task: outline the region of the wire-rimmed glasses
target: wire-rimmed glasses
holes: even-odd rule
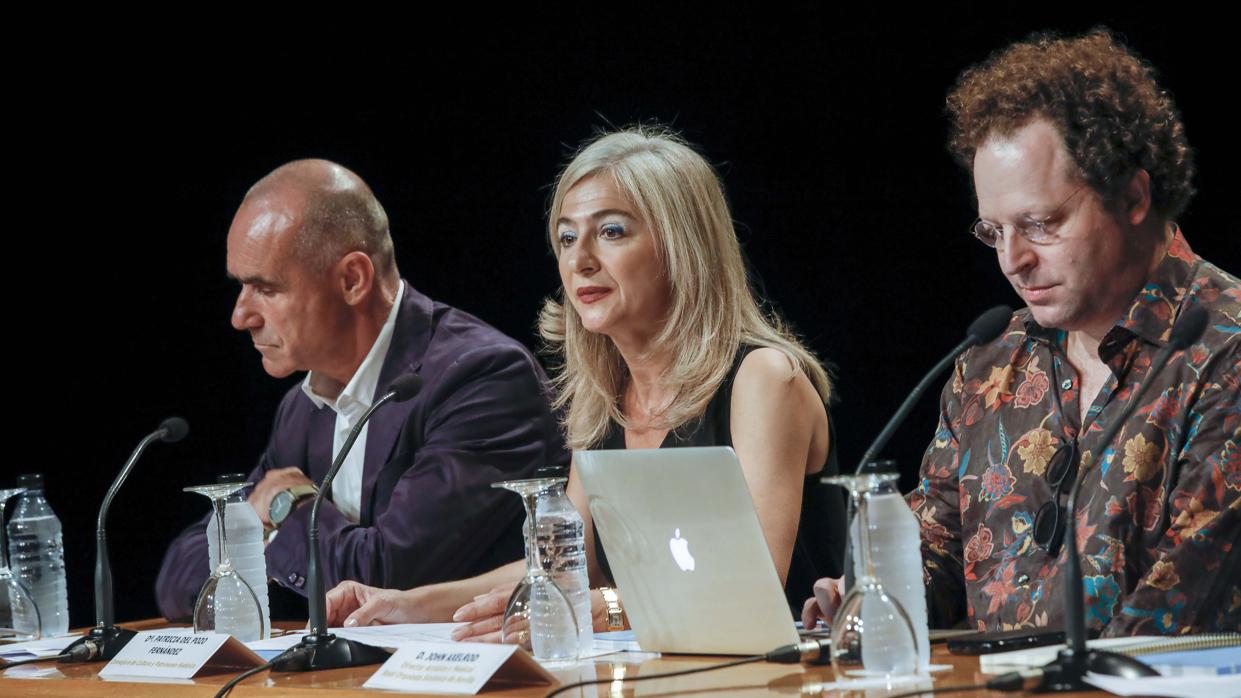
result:
[[[1048,229],[1049,225],[1054,225],[1060,217],[1059,213],[1042,218],[1036,218],[1028,214],[1023,214],[1011,228],[1018,236],[1035,245],[1049,245],[1059,241],[1060,237],[1055,231]],[[1006,238],[1005,227],[977,217],[970,227],[970,233],[988,247],[995,248],[1004,244]],[[1088,186],[1083,186],[1078,188],[1054,209],[1058,212]]]

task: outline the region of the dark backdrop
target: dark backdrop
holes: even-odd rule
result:
[[[1195,251],[1236,273],[1241,267],[1230,201],[1236,186],[1231,110],[1219,108],[1220,84],[1231,84],[1236,60],[1218,19],[1048,12],[1035,16],[947,9],[936,15],[906,18],[887,8],[852,15],[801,4],[790,9],[701,13],[665,8],[657,18],[627,11],[485,17],[466,8],[448,20],[350,19],[310,32],[275,23],[257,29],[249,16],[218,26],[179,20],[142,38],[112,31],[50,41],[19,61],[7,103],[18,125],[8,131],[12,308],[9,405],[15,455],[5,459],[1,485],[25,470],[47,473],[49,498],[64,522],[73,625],[91,623],[92,522],[103,493],[137,440],[170,413],[187,417],[192,433],[182,445],[153,447],[114,504],[111,523],[119,619],[156,615],[151,589],[164,547],[177,532],[206,511],[206,501],[180,488],[254,466],[280,396],[294,381],[267,378],[249,339],[228,326],[236,286],[224,276],[225,233],[247,186],[285,160],[316,155],[343,163],[366,178],[389,211],[402,275],[430,296],[468,310],[534,347],[535,311],[559,283],[542,227],[548,184],[572,147],[601,125],[656,120],[676,126],[720,168],[752,269],[776,308],[838,369],[836,414],[842,462],[852,465],[922,372],[953,344],[976,313],[998,302],[1018,304],[989,251],[964,233],[974,214],[968,180],[944,149],[943,96],[961,69],[1036,29],[1083,30],[1102,22],[1112,27],[1156,65],[1182,110],[1199,162],[1199,193],[1181,222]],[[928,395],[890,448],[911,488],[919,457],[934,428],[935,398]]]

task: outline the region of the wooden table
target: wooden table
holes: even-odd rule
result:
[[[794,697],[822,694],[821,684],[834,680],[830,666],[787,665],[759,663],[681,677],[585,687],[562,695],[571,698],[620,698],[624,696],[670,696],[674,695]],[[102,680],[97,673],[105,664],[58,664],[51,662],[32,666],[45,670],[38,678],[17,678],[29,672],[30,665],[0,672],[0,696],[86,696],[111,695],[138,698],[170,696],[212,696],[233,674],[212,675],[181,684]],[[360,688],[376,670],[378,665],[308,673],[261,673],[233,689],[232,696],[375,696],[383,693]],[[720,662],[729,658],[671,655],[639,661],[634,655],[618,654],[599,658],[592,663],[554,673],[565,683],[589,679],[612,679],[685,669]],[[949,655],[941,643],[932,652],[932,664],[948,664],[952,668],[932,675],[935,687],[984,683],[987,677],[978,672],[978,658]],[[549,686],[497,688],[487,686],[480,695],[510,698],[540,698],[553,688]],[[906,684],[887,691],[882,688],[831,694],[842,696],[876,698],[918,688],[918,684]],[[137,630],[167,626],[161,619],[123,624]],[[1015,695],[979,691],[950,695],[975,696]],[[1077,695],[1105,695],[1100,691]]]

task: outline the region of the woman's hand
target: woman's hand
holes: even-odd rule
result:
[[[453,615],[453,621],[467,623],[453,630],[452,639],[457,641],[498,643],[502,641],[501,627],[508,600],[515,588],[514,584],[505,584],[492,589],[489,593],[475,597],[473,601],[462,606]]]
[[[352,581],[344,581],[326,594],[328,625],[346,627],[415,622],[425,621],[419,614],[415,596],[411,592],[371,587]]]
[[[456,641],[481,642],[502,642],[502,625],[504,612],[515,585],[502,585],[464,605],[453,614],[453,621],[467,623],[453,630],[452,639]],[[607,608],[601,592],[593,588],[590,592],[592,624],[592,630],[596,632],[607,631]],[[510,627],[510,632],[519,633],[527,629],[521,626]]]
[[[843,578],[821,578],[813,585],[814,597],[807,599],[804,605],[802,615],[803,629],[812,631],[816,626],[818,620],[822,619],[827,624],[831,623],[844,595],[844,585]]]

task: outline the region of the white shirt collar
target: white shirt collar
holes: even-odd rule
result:
[[[348,383],[335,400],[316,394],[312,387],[313,372],[309,372],[302,382],[301,387],[305,395],[319,408],[328,406],[338,413],[367,409],[371,406],[378,384],[385,357],[390,346],[398,312],[400,308],[404,291],[404,282],[400,282],[394,303],[381,329],[368,353]]]

